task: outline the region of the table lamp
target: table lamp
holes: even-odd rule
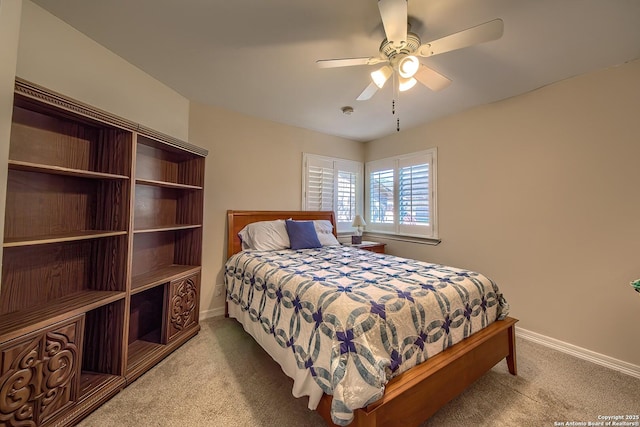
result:
[[[360,214],[359,216],[359,214],[355,216],[353,221],[352,226],[356,228],[356,232],[355,235],[352,235],[352,244],[361,244],[362,242],[362,230],[365,225],[366,227],[366,223]]]

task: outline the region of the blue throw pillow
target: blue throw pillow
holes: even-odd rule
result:
[[[290,242],[290,247],[295,250],[300,249],[318,248],[322,246],[318,238],[314,225],[312,221],[302,221],[286,220],[286,227]]]

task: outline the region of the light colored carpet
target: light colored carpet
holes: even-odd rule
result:
[[[204,321],[200,333],[81,422],[80,427],[129,426],[279,426],[325,426],[319,415],[307,409],[307,398],[296,399],[291,394],[292,382],[234,319],[215,318]],[[510,376],[504,360],[424,423],[423,427],[495,426],[500,427],[535,426],[553,426],[557,422],[597,422],[599,415],[636,415],[640,413],[640,380],[518,338],[517,343],[518,377]]]

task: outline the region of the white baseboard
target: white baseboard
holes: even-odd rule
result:
[[[224,307],[219,308],[212,309],[208,310],[199,312],[199,316],[200,320],[203,320],[215,317],[224,316],[225,312],[225,308]]]
[[[556,350],[573,356],[623,373],[640,379],[640,366],[623,361],[598,353],[546,336],[520,328],[516,326],[516,335],[521,338],[531,341]]]

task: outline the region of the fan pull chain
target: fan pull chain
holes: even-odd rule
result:
[[[392,110],[392,114],[396,116],[396,100],[397,98],[399,102],[399,79],[396,72],[393,75],[393,87]],[[399,110],[397,115],[396,122],[396,129],[398,133],[400,130],[400,125]]]
[[[399,132],[400,130],[400,123],[399,112],[396,119],[396,131]],[[395,115],[396,115],[396,104],[395,100],[396,99],[392,100],[392,114]]]

